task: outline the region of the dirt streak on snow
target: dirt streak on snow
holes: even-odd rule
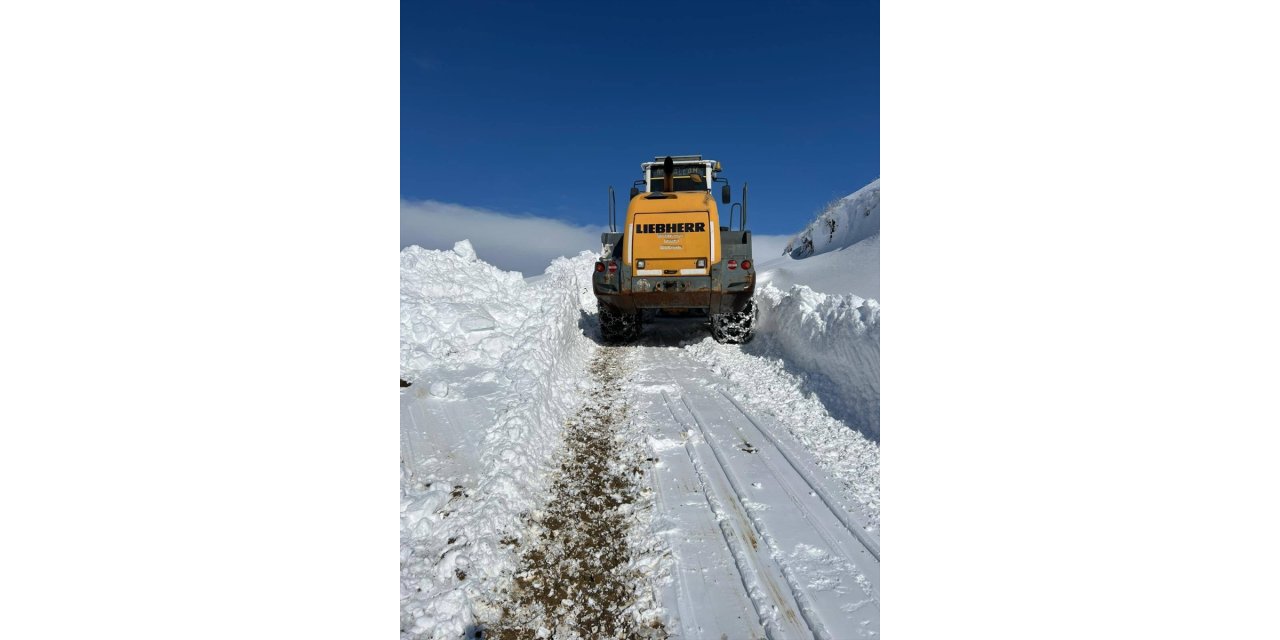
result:
[[[500,599],[501,617],[492,623],[491,636],[509,640],[542,637],[548,633],[557,638],[613,638],[666,637],[655,603],[655,586],[647,582],[642,557],[656,552],[651,543],[648,549],[633,549],[629,543],[638,538],[626,532],[647,532],[653,506],[651,491],[644,485],[647,463],[637,443],[639,434],[628,409],[624,390],[626,351],[608,347],[598,352],[589,369],[599,383],[582,407],[566,424],[564,452],[544,510],[531,513],[529,533],[519,568],[505,598]],[[521,540],[512,538],[503,541],[519,548]]]

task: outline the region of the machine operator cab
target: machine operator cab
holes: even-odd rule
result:
[[[713,160],[703,160],[701,155],[670,156],[673,165],[672,182],[669,188],[664,184],[665,176],[664,168],[666,157],[655,157],[655,161],[642,163],[643,179],[635,181],[629,197],[634,198],[643,193],[652,194],[659,194],[666,192],[709,191],[721,168],[720,163]],[[722,200],[728,204],[730,196],[726,183]],[[647,197],[661,198],[660,194]]]

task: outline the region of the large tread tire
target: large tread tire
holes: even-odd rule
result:
[[[741,312],[725,314],[712,314],[711,319],[712,336],[717,342],[729,344],[744,344],[753,340],[758,312],[755,301],[751,299]]]
[[[603,341],[608,344],[620,344],[632,341],[639,335],[640,329],[639,312],[625,312],[601,306],[598,315],[600,331]]]

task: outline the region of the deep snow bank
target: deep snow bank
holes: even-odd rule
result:
[[[756,298],[760,311],[757,342],[747,347],[752,352],[781,358],[789,369],[804,380],[804,386],[820,398],[831,414],[879,441],[879,293],[880,185],[878,179],[830,205],[791,240],[783,257],[760,264]]]
[[[879,441],[879,303],[874,300],[864,299],[852,294],[833,295],[817,292],[803,285],[796,285],[784,292],[770,284],[756,290],[756,300],[761,310],[756,341],[748,345],[747,350],[755,354],[781,358],[791,370],[803,379],[806,388],[818,396],[831,414],[875,440]]]
[[[490,601],[499,576],[513,567],[516,559],[510,542],[526,528],[520,517],[535,507],[535,499],[544,494],[551,458],[561,439],[562,424],[579,400],[586,363],[594,349],[580,327],[595,256],[589,252],[555,260],[540,281],[527,284],[518,273],[505,272],[477,259],[469,243],[463,240],[451,252],[409,247],[401,252],[401,378],[414,383],[401,391],[402,464],[401,555],[402,635],[406,637],[459,637],[475,619],[474,610]]]

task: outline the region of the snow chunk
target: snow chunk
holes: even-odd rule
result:
[[[493,330],[496,326],[496,320],[487,314],[481,315],[477,314],[462,318],[458,325],[464,332],[475,332]]]
[[[453,252],[464,259],[474,261],[477,257],[474,249],[468,239],[463,239],[463,240],[456,242],[453,248]]]

